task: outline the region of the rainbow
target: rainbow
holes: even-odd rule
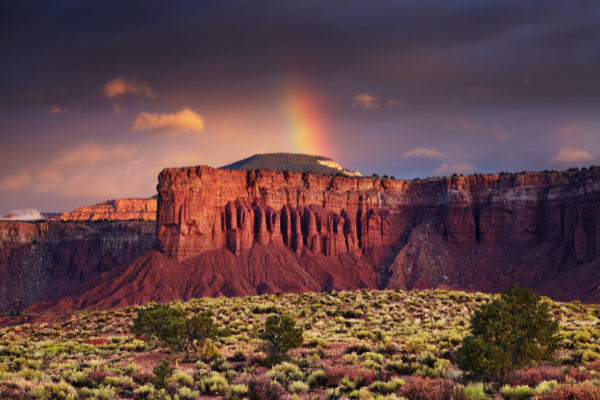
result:
[[[328,142],[328,132],[321,110],[319,98],[317,94],[309,88],[308,84],[302,84],[293,79],[286,79],[284,83],[283,97],[283,104],[284,116],[289,129],[290,144],[294,152],[298,153],[324,156],[331,157],[330,152],[331,149]]]

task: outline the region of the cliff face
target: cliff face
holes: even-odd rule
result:
[[[136,199],[119,199],[109,200],[95,205],[78,208],[70,213],[64,213],[51,219],[55,221],[77,221],[116,220],[143,220],[154,221],[156,218],[156,207],[157,203],[156,199],[151,199],[140,198]]]
[[[161,250],[172,259],[182,260],[225,246],[235,253],[251,247],[255,243],[285,245],[298,252],[305,246],[314,252],[332,256],[360,249],[364,252],[373,247],[398,244],[403,236],[424,220],[435,220],[438,232],[450,243],[463,247],[501,242],[534,245],[549,241],[565,243],[573,246],[578,256],[584,258],[596,257],[600,246],[598,211],[600,196],[600,169],[593,168],[585,173],[526,174],[501,177],[494,175],[433,179],[412,182],[375,178],[333,177],[290,172],[217,170],[207,167],[167,169],[159,175],[158,239]]]
[[[397,288],[455,286],[498,292],[513,282],[544,289],[547,294],[569,297],[577,294],[561,287],[554,281],[568,274],[582,274],[580,285],[586,285],[590,271],[597,272],[596,259],[600,251],[600,233],[598,210],[600,203],[600,169],[595,167],[585,172],[541,174],[488,175],[432,179],[411,182],[376,178],[333,177],[302,173],[260,170],[252,171],[230,171],[202,166],[183,169],[166,169],[159,175],[157,223],[157,237],[160,251],[174,260],[183,261],[209,251],[225,247],[237,255],[257,245],[286,246],[301,257],[305,250],[334,259],[346,253],[355,253],[377,270],[379,287]],[[600,298],[597,288],[586,287],[585,299]]]
[[[155,223],[134,221],[83,223],[37,222],[33,223],[6,221],[0,221],[0,311],[20,310],[37,301],[48,300],[58,298],[74,288],[106,271],[132,262],[148,250],[155,247]]]

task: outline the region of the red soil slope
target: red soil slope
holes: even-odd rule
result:
[[[222,249],[206,252],[182,263],[168,258],[156,250],[151,250],[125,268],[112,270],[84,284],[58,301],[36,303],[26,311],[62,312],[77,309],[102,309],[121,308],[134,304],[143,304],[151,301],[164,302],[204,297],[235,296],[248,296],[281,292],[294,293],[327,290],[354,290],[360,288],[377,289],[377,272],[360,260],[357,254],[345,254],[334,260],[305,251],[299,258],[286,247],[269,245],[265,246],[258,245],[236,256],[226,249]]]

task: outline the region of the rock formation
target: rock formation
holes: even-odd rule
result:
[[[156,207],[157,203],[156,199],[137,198],[135,199],[117,199],[109,200],[90,206],[81,207],[76,209],[70,213],[64,213],[50,219],[56,221],[87,221],[106,220],[110,221],[119,220],[147,220],[152,221],[156,219]]]
[[[239,241],[241,249],[248,249],[254,244],[280,244],[280,240],[295,251],[304,246],[314,252],[334,256],[360,249],[365,252],[373,248],[399,244],[403,235],[425,220],[436,220],[437,230],[447,242],[466,249],[477,244],[506,243],[535,245],[549,241],[571,244],[580,258],[595,258],[600,251],[600,235],[598,213],[600,194],[600,168],[593,168],[585,172],[544,174],[530,173],[503,176],[492,175],[431,179],[413,182],[376,178],[335,177],[301,173],[260,170],[252,171],[231,171],[201,166],[187,169],[166,169],[159,175],[158,238],[161,251],[170,258],[182,261],[206,251],[227,247],[233,251]]]
[[[0,311],[20,310],[37,301],[59,298],[66,293],[106,271],[131,263],[148,250],[156,247],[155,222],[124,221],[120,222],[38,222],[34,223],[6,221],[0,221]]]
[[[156,231],[158,250],[150,250],[134,261],[104,272],[93,253],[81,265],[70,259],[71,274],[60,273],[64,277],[79,276],[84,265],[93,264],[98,276],[83,271],[83,277],[93,276],[60,298],[32,305],[29,310],[44,311],[122,307],[151,301],[188,300],[195,297],[241,296],[282,292],[372,289],[452,288],[497,293],[516,283],[558,300],[600,301],[600,222],[598,217],[600,202],[600,168],[593,167],[584,172],[504,174],[406,181],[375,178],[360,178],[262,170],[235,171],[202,167],[163,170],[159,177]],[[36,237],[31,224],[13,239]]]

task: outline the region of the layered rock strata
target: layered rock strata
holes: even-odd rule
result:
[[[106,220],[110,221],[123,220],[143,220],[154,221],[156,218],[156,209],[157,203],[156,199],[137,198],[135,199],[117,199],[109,200],[90,206],[81,207],[76,209],[70,213],[63,213],[50,219],[56,221],[89,221]]]
[[[584,259],[595,258],[600,251],[600,221],[598,217],[600,194],[600,169],[596,167],[584,172],[541,174],[486,175],[407,181],[373,178],[335,177],[302,173],[261,170],[249,171],[232,171],[201,166],[182,169],[164,169],[159,176],[157,223],[158,246],[167,257],[181,261],[208,251],[226,247],[236,254],[257,244],[285,245],[300,255],[302,248],[331,257],[354,251],[367,252],[376,248],[396,245],[416,226],[425,220],[434,221],[436,230],[445,241],[460,248],[469,248],[479,244],[503,243],[537,245],[546,242],[559,242],[573,247],[577,257]]]
[[[0,311],[20,310],[37,301],[58,298],[74,288],[108,270],[131,263],[148,250],[156,247],[155,222],[124,221],[120,222],[24,222],[0,221]]]

